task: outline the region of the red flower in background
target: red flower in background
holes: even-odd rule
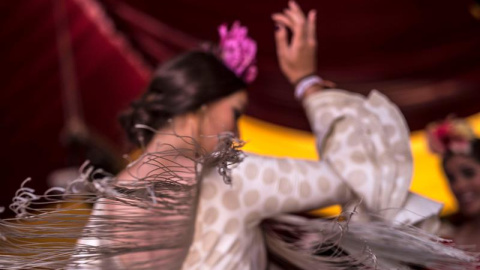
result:
[[[427,129],[427,138],[430,149],[432,152],[443,155],[448,151],[459,154],[469,154],[471,150],[471,141],[475,136],[473,131],[465,120],[449,118],[442,122],[431,124]]]

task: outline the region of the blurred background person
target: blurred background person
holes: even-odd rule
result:
[[[443,236],[453,239],[456,245],[465,246],[471,245],[476,251],[480,251],[480,139],[476,137],[472,129],[465,120],[451,118],[439,123],[430,125],[427,132],[430,149],[441,157],[442,161],[441,165],[445,175],[448,180],[450,187],[458,203],[458,213],[452,215],[446,218],[442,232]]]

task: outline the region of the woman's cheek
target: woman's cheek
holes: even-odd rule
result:
[[[236,124],[234,120],[233,115],[230,113],[225,113],[221,116],[218,117],[222,119],[221,120],[219,123],[220,124],[219,129],[220,132],[235,132],[235,128]]]

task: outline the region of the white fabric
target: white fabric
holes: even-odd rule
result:
[[[367,218],[376,215],[388,219],[410,224],[438,214],[441,205],[408,193],[412,171],[412,158],[410,153],[408,131],[406,124],[397,107],[379,93],[375,91],[367,98],[340,90],[331,90],[314,94],[305,99],[304,104],[319,146],[319,150],[322,160],[317,162],[266,157],[250,154],[234,171],[233,185],[229,186],[224,184],[216,172],[209,173],[203,181],[196,223],[195,236],[184,265],[183,269],[266,269],[265,247],[259,224],[263,219],[284,213],[305,211],[330,205],[361,201],[361,208],[368,212],[368,215],[357,214],[357,218]]]
[[[406,200],[403,206],[393,219],[394,222],[404,224],[417,224],[417,223],[432,217],[437,217],[439,212],[442,210],[442,204],[436,202],[412,192],[409,192]]]

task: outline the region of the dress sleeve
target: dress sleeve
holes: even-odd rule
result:
[[[234,169],[232,178],[233,190],[239,190],[239,201],[243,201],[246,211],[257,211],[263,219],[283,213],[301,212],[315,209],[337,204],[343,204],[349,201],[351,197],[349,189],[345,182],[342,181],[328,163],[323,162],[294,159],[263,156],[249,153],[245,160]],[[243,187],[237,187],[240,182]]]
[[[408,191],[412,174],[412,159],[409,142],[409,132],[404,119],[398,108],[379,92],[374,91],[367,97],[340,90],[330,90],[310,95],[303,103],[317,142],[317,147],[321,160],[314,161],[274,158],[250,154],[234,171],[234,178],[242,177],[249,187],[260,191],[265,215],[270,216],[280,213],[305,211],[336,204],[340,204],[345,207],[349,204],[372,215],[403,223],[413,224],[438,214],[442,205]]]
[[[409,141],[409,131],[403,116],[397,106],[391,102],[382,94],[374,90],[366,97],[341,90],[330,90],[313,94],[304,100],[304,106],[317,140],[317,146],[322,162],[328,163],[339,176],[351,188],[353,192],[363,203],[367,211],[377,216],[399,222],[413,224],[438,214],[442,205],[408,191],[412,177],[413,163]]]

